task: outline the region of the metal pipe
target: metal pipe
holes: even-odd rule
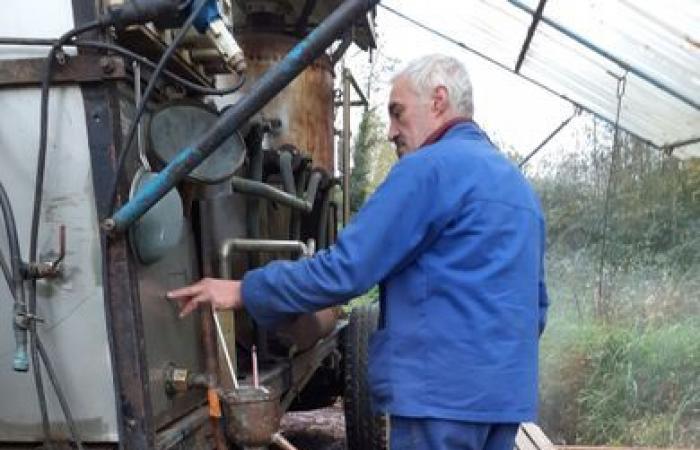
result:
[[[547,0],[540,0],[538,4],[537,8],[533,15],[531,24],[528,30],[514,69],[517,74],[519,72],[526,55],[531,43],[532,38],[542,16],[543,10]]]
[[[355,19],[377,4],[379,0],[345,0],[305,38],[301,41],[275,66],[266,72],[251,88],[251,93],[232,105],[203,136],[199,137],[192,147],[184,149],[151,181],[144,186],[135,197],[125,204],[111,217],[103,221],[104,230],[112,232],[122,232],[138,219],[188,174],[199,165],[228,137],[266,104],[330,46],[340,33],[353,23]]]
[[[232,238],[224,241],[220,248],[220,273],[223,278],[232,279],[232,271],[229,263],[232,253],[236,251],[243,252],[290,252],[297,253],[303,256],[310,256],[310,250],[308,245],[301,241],[283,240],[255,239]]]
[[[284,450],[298,450],[295,446],[288,441],[285,437],[278,432],[278,433],[273,434],[272,439],[272,443],[280,448]]]
[[[691,138],[674,142],[663,146],[662,149],[667,150],[674,150],[677,148],[683,147],[689,145],[700,143],[700,137],[695,137]]]
[[[296,189],[292,165],[293,155],[291,151],[285,150],[281,150],[279,154],[279,165],[280,173],[282,178],[285,191],[290,194],[295,195],[296,193]]]
[[[354,90],[360,98],[359,105],[364,106],[365,111],[367,111],[369,104],[367,98],[354,77],[351,72],[348,72],[351,84]],[[351,106],[357,106],[355,102],[351,102]]]
[[[329,247],[328,236],[328,227],[331,197],[335,186],[333,184],[323,192],[319,223],[317,233],[317,237],[318,241],[317,245],[319,249],[321,249]]]
[[[253,195],[277,202],[286,206],[306,212],[310,212],[313,208],[313,204],[306,200],[301,199],[284,191],[264,183],[251,180],[244,178],[233,176],[231,181],[234,191],[245,194]]]
[[[349,70],[344,67],[342,72],[343,92],[343,126],[342,137],[343,159],[343,225],[347,225],[350,215],[350,125],[350,98],[351,86]]]
[[[305,201],[313,207],[320,182],[323,178],[323,174],[318,168],[312,171],[306,191],[305,196]]]
[[[553,131],[534,149],[518,164],[518,167],[522,168],[529,160],[557,134],[579,113],[577,109],[571,116],[566,119]]]
[[[9,197],[2,183],[0,181],[0,208],[2,211],[8,242],[10,257],[10,270],[12,277],[12,283],[9,287],[13,293],[14,301],[14,308],[13,326],[16,344],[15,354],[13,360],[13,370],[23,372],[28,371],[29,363],[27,349],[28,312],[23,282],[22,269],[23,263],[22,263],[16,224],[12,207]]]
[[[543,16],[540,20],[543,22],[592,51],[606,59],[616,64],[621,68],[645,80],[654,86],[671,95],[697,110],[700,110],[700,104],[672,88],[646,73],[615,56],[581,36],[553,21]],[[536,13],[531,8],[522,3],[518,0],[509,0],[510,3],[522,10],[532,14]]]
[[[248,172],[249,180],[236,177],[232,180],[232,188],[238,184],[240,188],[237,192],[251,193],[255,192],[245,192],[245,187],[254,187],[262,183],[263,175],[263,164],[264,156],[262,146],[262,142],[264,138],[264,130],[260,127],[256,127],[253,138],[254,142],[250,149],[251,154],[250,159],[250,163]],[[253,238],[260,238],[259,222],[260,214],[260,201],[257,199],[248,199],[246,203],[247,205],[247,214],[246,218],[248,235]],[[241,182],[238,181],[245,180]]]

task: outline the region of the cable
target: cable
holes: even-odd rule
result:
[[[240,89],[245,81],[245,75],[241,75],[239,79],[235,85],[227,88],[220,89],[198,84],[184,78],[167,69],[163,69],[162,74],[172,81],[181,85],[195,93],[203,95],[213,95],[220,96],[234,93]],[[64,46],[110,50],[123,56],[139,62],[154,69],[157,67],[157,63],[155,63],[149,59],[122,46],[112,43],[97,41],[84,40],[82,41],[76,41],[64,44]],[[57,41],[48,39],[0,37],[0,45],[14,45],[39,46],[54,45]]]
[[[150,79],[135,115],[130,125],[126,140],[122,148],[118,158],[118,162],[115,171],[115,176],[109,198],[109,204],[108,211],[112,212],[116,204],[118,186],[123,173],[128,154],[139,122],[149,98],[153,91],[157,80],[164,67],[182,40],[205,5],[206,1],[200,0],[199,3],[193,10],[173,40],[169,45],[159,61]]]
[[[100,27],[105,23],[101,20],[95,20],[77,27],[61,36],[52,47],[45,61],[44,72],[42,77],[41,94],[40,133],[40,141],[38,153],[37,166],[30,238],[30,250],[29,255],[30,263],[35,263],[37,259],[37,250],[39,219],[40,218],[47,147],[48,114],[49,89],[51,81],[55,57],[62,45],[81,33]],[[37,334],[36,323],[34,319],[36,311],[36,280],[32,279],[29,283],[28,300],[26,307],[26,315],[29,319],[29,330],[31,338],[31,356],[34,378],[41,414],[45,445],[51,448],[50,439],[50,429],[48,412],[39,363],[37,344]]]
[[[35,338],[39,354],[44,364],[47,374],[56,394],[61,408],[68,424],[69,430],[73,440],[79,450],[83,450],[83,446],[74,422],[70,408],[60,386],[54,370],[47,353],[38,335]]]
[[[184,86],[188,89],[196,93],[204,95],[227,95],[235,92],[239,90],[245,82],[245,75],[241,75],[239,79],[235,85],[227,88],[221,89],[213,88],[197,84],[185,79],[166,69],[162,69],[162,73],[168,78]],[[75,43],[78,47],[105,49],[114,51],[126,57],[137,61],[154,69],[157,69],[157,64],[146,58],[119,45],[104,42],[94,41],[81,41]]]
[[[2,271],[7,283],[9,291],[11,292],[14,299],[15,297],[13,289],[13,279],[8,265],[7,264],[5,257],[1,249],[0,250],[0,264]]]
[[[601,244],[598,279],[598,298],[600,310],[596,312],[602,315],[603,319],[607,319],[607,307],[605,306],[606,300],[604,297],[604,284],[605,272],[604,274],[606,255],[607,234],[608,228],[610,199],[614,184],[613,180],[615,173],[616,156],[620,153],[619,132],[619,124],[623,98],[625,91],[627,76],[627,72],[621,77],[617,78],[617,105],[610,164],[605,196],[603,218]]]

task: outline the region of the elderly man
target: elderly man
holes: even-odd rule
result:
[[[544,223],[538,200],[517,168],[498,152],[484,132],[472,120],[473,111],[471,85],[466,69],[454,58],[432,54],[412,62],[394,78],[389,105],[390,124],[389,137],[395,144],[399,159],[381,185],[339,236],[338,243],[311,258],[293,262],[274,262],[246,274],[241,282],[207,279],[169,294],[171,298],[184,299],[183,315],[208,301],[217,308],[245,308],[260,325],[270,326],[291,315],[308,312],[348,301],[379,282],[381,311],[379,330],[371,337],[369,373],[372,397],[377,410],[391,415],[391,449],[473,449],[512,450],[519,422],[533,420],[536,415],[538,340],[545,324],[548,301],[543,277]]]

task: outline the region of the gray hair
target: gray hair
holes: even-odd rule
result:
[[[430,54],[411,61],[407,66],[392,78],[392,83],[399,78],[405,78],[412,82],[420,96],[429,96],[435,88],[442,86],[447,90],[448,100],[458,113],[471,118],[473,114],[472,86],[468,72],[464,65],[457,59],[449,56],[438,54]]]

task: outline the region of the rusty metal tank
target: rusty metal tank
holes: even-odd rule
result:
[[[307,154],[312,160],[311,166],[324,169],[329,174],[333,173],[334,159],[334,76],[330,58],[325,55],[316,60],[262,109],[258,116],[267,120],[278,119],[281,126],[267,136],[264,149],[278,149],[284,145],[289,145]],[[248,68],[246,74],[248,81],[241,90],[233,95],[234,100],[243,96],[268,69],[278,63],[299,40],[295,37],[279,33],[265,32],[241,33],[236,37],[244,51]],[[314,313],[300,316],[276,329],[274,335],[284,346],[292,346],[300,351],[310,348],[318,339],[327,335],[335,328],[338,319],[342,313],[340,308],[331,308]],[[290,211],[270,203],[261,212],[261,237],[271,239],[289,239]],[[252,331],[242,321],[237,327],[237,340],[243,343],[252,342]],[[236,78],[229,76],[219,80],[225,85],[236,82]],[[273,259],[275,255],[260,255],[259,262],[264,263]],[[203,57],[207,53],[198,53],[197,57]]]
[[[314,167],[320,167],[332,174],[334,153],[333,140],[334,104],[333,71],[329,57],[325,55],[318,59],[305,70],[287,87],[264,107],[261,113],[267,119],[279,118],[282,126],[272,138],[271,147],[278,148],[284,144],[290,144],[311,155]],[[286,35],[269,33],[240,34],[239,42],[245,53],[248,66],[248,76],[250,80],[257,79],[269,68],[277,63],[299,40]],[[245,92],[254,83],[247,83],[241,91]]]

